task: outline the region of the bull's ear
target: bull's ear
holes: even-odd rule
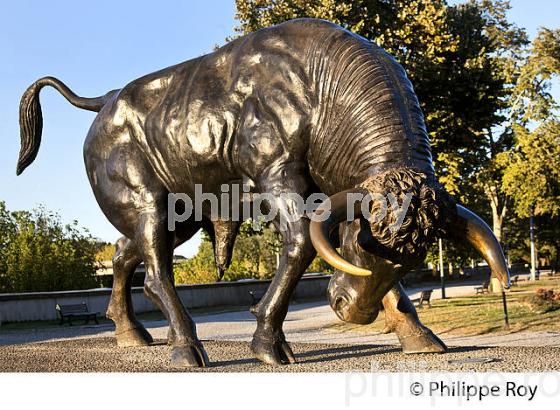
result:
[[[333,229],[330,233],[329,238],[329,242],[331,243],[334,248],[340,248],[342,244],[341,238],[344,232],[344,228],[343,224],[339,224],[339,229]]]
[[[372,231],[370,222],[361,216],[360,221],[360,230],[357,236],[357,243],[363,250],[369,253],[383,258],[399,264],[403,264],[402,255],[384,245],[377,240]]]

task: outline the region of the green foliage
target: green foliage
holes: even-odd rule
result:
[[[282,246],[281,237],[276,232],[272,225],[264,225],[250,220],[241,225],[234,249],[231,264],[224,274],[223,281],[233,281],[250,278],[257,279],[271,279],[276,271]],[[193,257],[182,262],[175,266],[174,272],[176,284],[185,284],[214,283],[218,278],[218,274],[212,244],[208,235],[204,234],[198,253]],[[332,272],[332,268],[317,256],[308,269],[309,272]]]
[[[265,227],[253,221],[249,221],[241,225],[236,241],[230,266],[224,274],[223,280],[230,281],[249,278],[264,279],[272,277],[276,269],[278,253],[281,247],[278,235],[269,227]],[[175,266],[175,277],[176,283],[183,284],[210,283],[214,282],[219,278],[214,257],[214,251],[210,239],[207,235],[203,235],[203,239],[198,252],[195,256]]]
[[[325,262],[320,256],[316,256],[310,265],[307,270],[308,272],[317,273],[333,274],[334,272],[334,268]]]
[[[546,262],[550,264],[556,273],[560,270],[560,214],[553,217],[549,215],[543,215],[535,217],[537,228],[536,233],[538,244],[538,254],[539,258],[545,258]]]
[[[557,269],[560,262],[560,228],[558,221],[560,214],[560,123],[558,117],[558,105],[550,93],[552,81],[558,78],[560,73],[560,30],[553,30],[542,28],[523,57],[518,61],[516,83],[511,92],[510,104],[511,108],[510,117],[512,146],[496,156],[496,166],[501,172],[500,190],[508,196],[515,212],[508,224],[516,242],[511,246],[512,254],[527,260],[528,246],[527,231],[527,222],[521,225],[522,235],[516,223],[518,218],[526,218],[532,213],[536,215],[537,235],[537,243],[539,250],[539,257],[544,257]]]
[[[504,153],[499,156],[499,162],[505,169],[502,182],[503,191],[513,199],[516,212],[520,217],[528,217],[533,210],[536,215],[549,214],[556,217],[560,212],[560,122],[552,120],[539,126],[531,132],[527,128],[520,126],[515,126],[516,148]]]
[[[211,242],[206,239],[200,245],[198,253],[193,257],[181,262],[174,267],[175,282],[178,284],[189,284],[212,283],[217,280],[217,268],[215,264],[213,250]]]
[[[503,169],[502,190],[513,199],[516,212],[521,217],[529,216],[533,210],[536,215],[548,214],[555,217],[560,211],[559,199],[560,195],[560,123],[557,117],[558,105],[549,93],[552,79],[560,74],[560,30],[551,30],[543,28],[538,33],[521,68],[517,83],[513,91],[515,98],[512,108],[513,133],[515,145],[498,156],[498,163]]]
[[[447,270],[450,264],[455,268],[461,269],[470,266],[472,260],[478,260],[480,257],[472,247],[468,243],[445,240],[443,243],[443,249],[445,269]],[[436,241],[428,250],[425,262],[430,263],[435,271],[439,264],[439,247]]]
[[[513,118],[522,125],[526,125],[529,121],[546,122],[558,109],[558,105],[550,93],[551,80],[560,74],[560,29],[552,30],[545,28],[541,28],[532,44],[527,57],[519,71],[519,76],[513,94],[515,98],[512,104],[513,108]]]
[[[97,262],[103,262],[112,261],[112,259],[115,253],[116,249],[115,250],[115,245],[108,243],[100,243],[99,246],[99,251],[97,252],[95,257]]]
[[[30,212],[23,211],[11,212],[7,210],[4,202],[0,202],[0,292],[54,291],[91,288],[99,286],[95,274],[95,255],[99,248],[98,243],[85,231],[77,226],[77,222],[67,225],[62,224],[58,215],[40,208]]]

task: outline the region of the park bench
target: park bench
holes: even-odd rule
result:
[[[417,307],[423,307],[424,303],[426,303],[430,308],[431,306],[430,301],[433,290],[431,289],[429,290],[425,290],[421,292],[420,297],[420,298],[414,300],[413,302],[415,302]]]
[[[72,326],[72,319],[85,319],[85,324],[88,324],[90,319],[94,320],[96,324],[100,324],[99,323],[97,318],[98,312],[90,312],[86,303],[82,302],[83,303],[77,304],[61,305],[57,304],[56,309],[60,316],[60,325],[63,324],[65,319],[67,319],[69,325]]]
[[[489,289],[490,281],[485,281],[482,285],[482,286],[475,287],[476,294],[481,294],[488,293],[489,291]]]
[[[519,280],[519,276],[517,275],[516,275],[512,277],[510,281],[511,286],[515,286],[517,285]]]

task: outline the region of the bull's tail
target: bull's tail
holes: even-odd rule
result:
[[[80,108],[96,112],[99,112],[106,103],[118,90],[114,90],[109,92],[103,96],[95,98],[84,98],[78,96],[59,80],[53,77],[45,77],[38,80],[29,87],[23,95],[20,104],[20,129],[21,145],[16,174],[19,175],[33,162],[37,155],[40,146],[43,122],[41,108],[39,98],[39,92],[45,86],[51,86],[57,90],[73,105]]]

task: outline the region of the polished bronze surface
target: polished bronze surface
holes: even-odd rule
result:
[[[89,131],[84,146],[85,167],[95,196],[104,214],[122,234],[114,260],[114,287],[107,315],[115,322],[118,345],[133,346],[150,344],[152,338],[134,315],[130,294],[131,279],[136,266],[143,260],[146,266],[145,293],[162,311],[170,322],[169,342],[172,346],[172,362],[179,366],[205,366],[209,360],[196,334],[195,324],[175,293],[171,260],[174,248],[189,239],[201,228],[208,231],[214,243],[217,263],[222,272],[228,265],[239,222],[214,217],[206,203],[201,219],[190,218],[178,224],[173,232],[166,226],[170,212],[182,213],[181,207],[168,209],[169,193],[185,193],[192,197],[196,186],[202,186],[203,192],[220,196],[222,186],[243,183],[251,187],[252,192],[270,194],[262,208],[278,209],[274,223],[284,239],[278,270],[266,294],[252,310],[258,321],[251,347],[256,357],[268,364],[292,363],[295,359],[282,330],[291,293],[317,251],[340,270],[333,277],[329,290],[330,303],[341,319],[365,324],[375,319],[382,304],[402,326],[393,326],[406,350],[442,351],[440,342],[423,330],[402,289],[393,290],[400,278],[423,260],[427,246],[437,237],[449,235],[457,218],[457,206],[435,180],[429,142],[420,106],[403,68],[380,47],[338,26],[322,20],[298,19],[241,37],[210,54],[149,74],[98,98],[80,98],[58,80],[48,77],[36,81],[25,93],[20,104],[21,150],[16,173],[20,174],[36,157],[41,139],[42,119],[38,93],[43,86],[53,86],[77,107],[99,112]],[[401,227],[396,231],[391,228],[400,217],[390,209],[385,220],[370,223],[357,213],[355,220],[343,222],[338,214],[324,222],[313,221],[310,235],[310,218],[291,218],[295,204],[283,194],[296,194],[305,199],[312,193],[328,194],[338,208],[338,192],[361,190],[394,197],[401,204],[410,193],[410,204]],[[506,278],[495,243],[488,239],[491,233],[470,225],[464,233]],[[328,241],[338,224],[342,255],[338,255]]]

